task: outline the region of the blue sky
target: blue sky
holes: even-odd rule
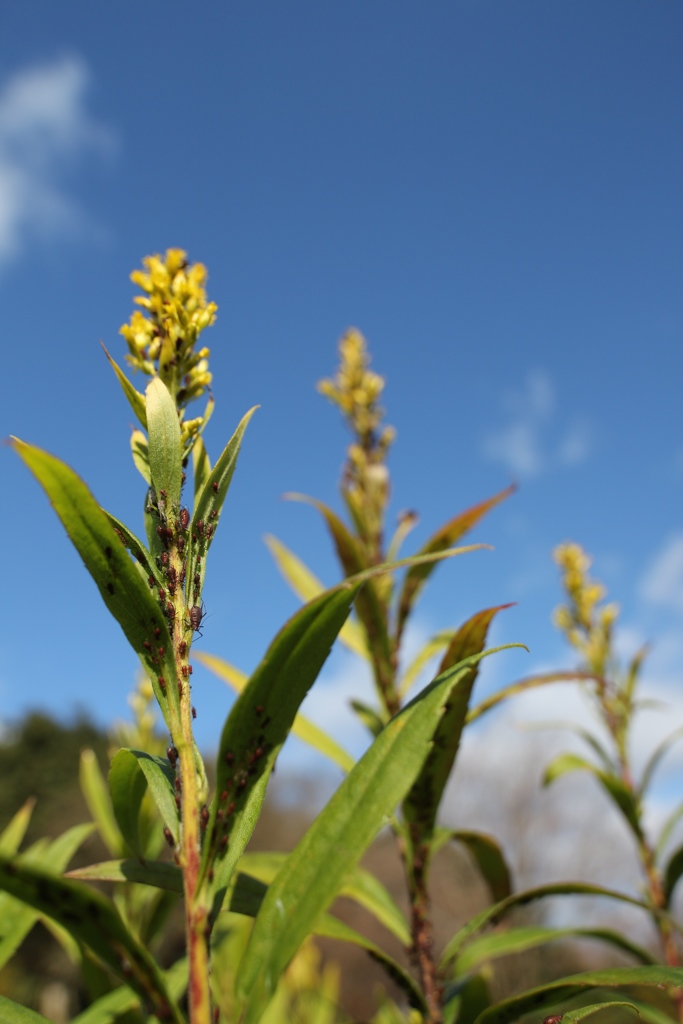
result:
[[[624,649],[651,639],[650,685],[672,704],[666,720],[683,721],[683,522],[683,423],[681,418],[683,221],[683,7],[678,0],[462,0],[421,4],[392,0],[329,2],[59,4],[25,0],[0,15],[0,285],[6,370],[0,436],[15,434],[64,458],[85,478],[102,504],[140,532],[143,494],[128,454],[130,414],[98,343],[123,358],[118,328],[130,315],[134,289],[127,276],[145,254],[178,245],[207,265],[220,319],[209,335],[217,407],[207,439],[215,458],[247,407],[261,405],[247,436],[204,592],[208,613],[202,647],[250,670],[297,603],[278,576],[261,537],[271,531],[296,550],[330,584],[339,578],[327,539],[312,509],[279,501],[283,491],[303,491],[335,505],[346,436],[336,414],[313,386],[335,368],[337,337],[352,323],[366,333],[376,370],[387,377],[386,406],[399,435],[392,454],[393,514],[408,507],[421,513],[414,546],[454,513],[517,480],[520,490],[471,536],[496,547],[443,565],[418,610],[414,638],[460,622],[482,607],[516,600],[495,627],[495,642],[523,641],[532,653],[509,652],[488,663],[481,692],[537,669],[572,664],[549,620],[560,595],[551,549],[567,537],[584,543],[622,610]],[[6,566],[1,621],[0,722],[40,705],[65,716],[80,705],[104,723],[123,715],[137,665],[38,488],[10,451],[2,455]],[[356,750],[360,740],[340,713],[340,698],[365,686],[351,662],[334,654],[309,709]],[[210,747],[231,700],[221,684],[197,669],[198,739]],[[572,698],[548,697],[538,716],[554,717]]]

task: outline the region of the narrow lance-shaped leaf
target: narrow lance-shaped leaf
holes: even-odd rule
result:
[[[437,531],[420,550],[418,554],[434,553],[451,547],[470,530],[494,507],[515,492],[515,486],[510,486],[492,497],[457,515]],[[435,563],[427,563],[410,569],[405,577],[400,595],[395,632],[395,645],[398,647],[406,621],[412,610],[423,586],[435,567]]]
[[[0,836],[0,854],[7,856],[13,856],[18,850],[26,833],[36,801],[32,796],[22,806],[12,818]]]
[[[136,429],[132,432],[130,440],[131,452],[134,464],[140,474],[149,488],[151,485],[151,474],[149,462],[149,447],[146,435],[141,431]]]
[[[128,824],[135,835],[138,827],[137,818],[144,793],[148,786],[161,817],[177,843],[179,833],[178,812],[175,800],[175,773],[168,760],[150,754],[144,751],[130,748],[123,748],[117,752],[111,763],[110,778],[110,789],[114,800],[113,787],[120,787],[120,798],[130,789],[130,811],[120,810],[123,818],[127,812],[130,817],[135,817],[135,822]]]
[[[179,511],[182,469],[181,434],[176,405],[167,387],[159,377],[154,377],[146,388],[146,403],[148,430],[149,461],[152,484],[155,489],[160,513],[175,518]]]
[[[214,867],[215,913],[219,910],[229,878],[250,837],[265,795],[265,788],[276,757],[289,732],[300,704],[316,678],[349,611],[360,582],[343,584],[305,606],[283,627],[232,708],[222,732],[216,770],[216,795],[212,803],[203,860],[203,874],[215,856],[219,858]]]
[[[349,772],[356,761],[326,733],[300,713],[296,714],[290,732],[299,739],[328,758],[345,772]],[[223,659],[213,655],[196,652],[195,658],[232,687],[238,694],[243,691],[249,680],[247,675]]]
[[[633,956],[643,964],[656,964],[657,960],[649,951],[631,941],[624,935],[611,929],[597,928],[550,928],[532,927],[513,928],[508,931],[496,932],[477,939],[467,945],[456,960],[455,971],[458,976],[469,974],[483,964],[498,958],[527,951],[553,942],[574,938],[596,939]]]
[[[466,677],[478,657],[449,670],[393,718],[344,781],[290,856],[270,887],[256,921],[238,976],[238,990],[247,1003],[247,1021],[255,1021],[273,992],[280,975],[320,915],[336,896],[350,867],[358,861],[381,827],[407,792],[419,772],[451,691]]]
[[[676,827],[683,816],[683,802],[680,802],[673,810],[666,819],[659,836],[657,840],[656,849],[656,855],[657,859],[661,858]]]
[[[680,987],[683,982],[683,969],[660,966],[641,966],[594,971],[577,974],[543,985],[502,1001],[484,1011],[477,1019],[477,1024],[510,1024],[517,1021],[526,1013],[539,1012],[546,1007],[550,1007],[593,989],[616,989],[635,986],[640,987],[669,988]]]
[[[372,656],[372,661],[376,684],[380,693],[384,692],[393,675],[391,646],[386,623],[386,614],[374,583],[370,581],[358,594],[356,600],[356,609],[367,638],[366,646]],[[283,496],[287,499],[306,503],[317,509],[323,517],[334,544],[340,565],[347,578],[357,575],[368,567],[357,542],[341,519],[324,503],[304,495],[290,493]]]
[[[477,676],[479,665],[476,661],[449,697],[443,717],[435,734],[433,745],[403,805],[404,816],[408,825],[413,849],[431,840],[439,805],[457,754],[472,689]],[[441,663],[439,674],[481,652],[484,648],[489,627],[497,612],[510,605],[504,605],[481,611],[469,619],[457,632],[451,641]]]
[[[639,798],[642,799],[648,789],[651,782],[652,778],[660,763],[673,744],[683,737],[683,728],[679,728],[663,739],[651,754],[643,770],[641,781],[638,791]]]
[[[309,601],[323,593],[326,588],[302,561],[278,539],[271,535],[266,535],[264,539],[281,573],[296,595],[303,601]],[[339,635],[339,640],[350,650],[364,659],[370,660],[364,633],[357,623],[350,618],[344,625]]]
[[[475,862],[484,880],[489,888],[494,901],[498,902],[508,897],[512,888],[510,871],[502,850],[496,840],[491,836],[478,832],[458,830],[450,832],[450,837],[455,841],[465,846]]]
[[[651,914],[653,909],[649,904],[619,892],[602,887],[578,882],[554,883],[537,887],[513,894],[500,902],[486,908],[474,917],[451,938],[443,952],[441,959],[442,967],[455,960],[467,943],[478,933],[489,925],[496,925],[514,908],[528,904],[542,898],[561,895],[594,895],[609,898],[638,907]]]
[[[175,679],[175,665],[167,622],[149,586],[143,579],[126,552],[106,513],[101,509],[85,484],[67,465],[48,453],[14,438],[11,444],[46,492],[69,536],[94,580],[107,607],[122,628],[129,642],[140,658],[153,684],[155,694],[169,726],[171,712],[177,709],[176,686],[169,687],[171,707],[158,679]]]
[[[145,396],[136,390],[128,378],[113,359],[104,345],[102,345],[104,352],[112,367],[125,395],[128,400],[132,410],[145,430],[147,429],[147,420]]]
[[[467,717],[467,723],[474,721],[490,710],[509,698],[538,687],[553,683],[572,682],[579,680],[595,680],[594,674],[575,671],[566,671],[541,674],[523,679],[493,694],[469,710]]]
[[[0,888],[59,923],[73,936],[87,946],[127,984],[134,988],[153,1009],[157,1016],[182,1024],[182,1018],[167,990],[163,975],[144,947],[136,941],[124,924],[112,903],[101,894],[77,882],[56,877],[43,869],[0,857]]]
[[[543,778],[543,786],[548,785],[563,775],[576,770],[582,770],[587,771],[597,779],[622,812],[636,835],[641,836],[641,828],[637,803],[633,793],[616,774],[603,770],[587,760],[571,753],[557,755],[546,768]]]
[[[187,581],[188,604],[192,605],[198,602],[203,587],[207,552],[214,538],[222,510],[235,469],[243,437],[249,422],[258,406],[255,406],[245,414],[215,465],[205,478],[201,488],[197,490],[194,512],[192,516],[187,544]],[[209,461],[200,460],[195,466],[203,477]]]
[[[211,472],[211,464],[202,436],[197,437],[193,446],[192,452],[194,487],[195,499],[202,491]]]
[[[455,635],[456,630],[447,630],[439,633],[430,638],[422,647],[408,667],[402,677],[398,688],[399,696],[404,697],[409,691],[429,662],[441,651],[449,645]]]
[[[23,1006],[0,994],[0,1018],[4,1024],[52,1024],[49,1020],[38,1013]]]
[[[122,838],[112,808],[108,787],[101,772],[95,753],[91,750],[86,749],[81,752],[79,771],[80,788],[92,817],[98,828],[102,839],[112,855],[120,855],[122,851]]]
[[[683,872],[683,845],[673,853],[668,862],[664,874],[664,886],[666,905],[669,906],[673,895],[674,890]]]

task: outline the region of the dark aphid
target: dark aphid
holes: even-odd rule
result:
[[[199,633],[200,636],[203,636],[200,630],[203,614],[202,608],[198,605],[193,605],[189,612],[189,617],[190,625],[193,631]]]
[[[183,530],[187,530],[190,522],[190,516],[189,512],[187,508],[181,508],[179,517],[181,526]]]
[[[178,693],[181,700],[184,694],[184,690],[183,685],[181,681],[178,681]]]
[[[159,588],[158,591],[158,596],[160,600],[160,601],[164,602],[166,598],[165,592],[163,588]]]
[[[188,665],[188,671],[189,675],[192,675],[193,673],[193,667],[192,665]]]
[[[163,646],[158,648],[158,653],[161,658],[164,658],[165,654],[165,650]]]
[[[173,622],[175,615],[175,609],[174,605],[170,602],[168,602],[166,608],[166,613],[169,620]]]
[[[170,847],[174,847],[174,841],[173,836],[168,826],[164,826],[163,834],[167,843]]]
[[[235,760],[234,755],[231,751],[227,751],[225,755],[224,759],[227,764],[231,765],[235,762],[233,761]]]
[[[214,481],[212,484],[213,491],[217,493],[219,488],[219,485],[217,481]]]
[[[192,541],[195,543],[197,543],[198,539],[198,537],[196,533],[193,533],[192,536]]]
[[[205,527],[204,521],[200,519],[197,523],[196,526],[197,531],[200,536],[202,536],[204,532],[204,525]]]
[[[169,565],[170,557],[168,551],[163,551],[160,556],[160,560],[161,564],[165,567]]]
[[[163,677],[158,677],[158,683],[163,694],[164,693],[165,695],[166,689],[166,685],[164,680]]]
[[[201,582],[201,578],[199,574],[200,573],[195,573],[194,577],[193,578],[193,584],[196,590],[200,587]]]
[[[181,657],[185,657],[187,650],[187,644],[184,640],[179,643],[178,648],[178,652]]]
[[[209,518],[213,520],[214,519],[218,516],[218,511],[215,509],[210,512]]]
[[[107,559],[111,559],[113,552],[112,553],[112,549],[108,544],[104,549]]]
[[[182,665],[181,667],[181,671],[183,678],[187,678],[188,674],[188,666],[186,665]]]
[[[181,554],[184,549],[185,543],[185,542],[184,538],[182,536],[178,538],[177,542],[177,546],[178,550]]]
[[[173,595],[176,589],[177,577],[176,569],[171,565],[166,571],[168,582],[168,586],[170,594]]]
[[[151,645],[149,641],[145,640],[144,642],[143,640],[143,645],[147,650],[151,650]]]
[[[202,829],[205,829],[208,823],[209,817],[209,812],[207,806],[203,804],[200,814],[200,822]]]
[[[159,627],[155,627],[154,632],[155,638],[158,640],[161,634],[161,630]]]
[[[178,757],[178,753],[176,747],[171,744],[167,749],[167,757],[172,766],[176,765]]]
[[[115,592],[115,588],[113,583],[108,581],[107,585],[107,589],[110,595],[113,595]]]
[[[210,539],[213,533],[214,527],[210,524],[205,527],[207,528],[205,532],[207,540],[208,539]]]
[[[177,792],[180,792],[182,788],[182,785],[180,777],[176,777],[174,781],[174,785]]]
[[[193,719],[196,719],[197,715],[196,709],[193,705],[191,708],[192,716]]]
[[[155,584],[155,580],[153,576],[151,575],[149,576],[148,577],[148,583],[151,589],[152,588],[153,588]]]
[[[181,806],[181,800],[179,795],[175,795],[175,801],[177,809],[180,810]]]
[[[220,847],[221,851],[225,850],[228,844],[228,836],[224,835],[221,839],[220,843]]]
[[[233,813],[235,808],[235,804],[233,800],[228,806],[226,810],[226,816],[231,816]]]
[[[221,802],[226,800],[228,795],[228,794],[227,790],[223,790],[220,795],[220,800]]]
[[[181,586],[183,586],[185,582],[186,574],[186,568],[184,563],[181,569],[179,577],[179,582]]]
[[[256,715],[260,715],[264,712],[264,707],[260,705],[256,705],[255,711]]]

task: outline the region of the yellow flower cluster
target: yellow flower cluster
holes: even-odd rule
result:
[[[179,249],[169,249],[163,257],[158,254],[143,259],[147,271],[135,270],[130,279],[139,286],[145,294],[134,299],[143,310],[135,310],[128,324],[123,325],[120,330],[128,345],[128,361],[133,368],[151,376],[159,375],[175,398],[180,410],[208,389],[212,378],[208,368],[209,348],[194,349],[201,331],[214,322],[217,308],[215,303],[207,302],[205,288],[206,268],[201,264],[188,265],[186,253]]]
[[[354,435],[354,440],[349,448],[342,486],[342,490],[354,519],[366,544],[370,562],[379,561],[384,514],[389,492],[389,474],[385,463],[388,450],[395,438],[395,428],[382,425],[384,410],[379,403],[385,382],[383,378],[369,369],[370,358],[363,335],[357,329],[350,329],[339,342],[340,364],[334,379],[326,379],[318,383],[318,390],[340,409]]]
[[[613,603],[597,607],[606,595],[605,588],[587,575],[592,560],[577,543],[567,543],[556,547],[553,557],[562,570],[563,584],[570,603],[557,608],[553,617],[555,625],[564,632],[570,645],[580,653],[590,670],[599,676],[603,676],[612,654],[612,630],[619,611],[618,606]]]

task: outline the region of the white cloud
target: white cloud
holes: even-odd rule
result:
[[[571,466],[583,463],[590,454],[592,443],[590,426],[586,418],[576,418],[552,441],[548,441],[548,434],[558,434],[554,422],[557,416],[557,403],[552,379],[546,371],[535,369],[528,374],[523,389],[505,396],[503,404],[510,417],[508,423],[501,429],[488,434],[483,443],[484,456],[506,466],[514,476],[533,477],[554,466]]]
[[[678,611],[683,611],[683,533],[676,533],[670,537],[662,550],[656,555],[643,578],[640,589],[642,598],[648,603]]]
[[[6,264],[18,256],[30,238],[82,237],[98,233],[79,203],[68,192],[66,184],[69,174],[89,150],[105,155],[114,149],[114,138],[110,132],[88,114],[84,103],[90,76],[85,65],[79,58],[69,57],[49,64],[33,66],[17,73],[5,82],[0,91],[0,265]]]

